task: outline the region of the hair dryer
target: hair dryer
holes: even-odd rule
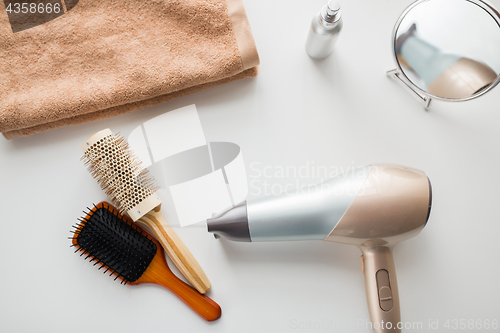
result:
[[[431,205],[431,187],[430,182],[424,172],[412,168],[395,165],[373,165],[352,170],[347,173],[306,189],[280,195],[265,197],[242,203],[208,220],[208,231],[214,233],[216,238],[223,237],[231,240],[244,241],[324,240],[356,245],[361,249],[367,299],[371,322],[375,331],[379,333],[392,332],[401,332],[399,298],[392,250],[397,243],[415,236],[423,229],[429,217]]]

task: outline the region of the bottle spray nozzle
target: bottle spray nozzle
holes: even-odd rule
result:
[[[341,6],[338,0],[330,0],[327,5],[325,5],[322,11],[322,19],[329,23],[333,23],[339,20],[341,16],[340,14]]]

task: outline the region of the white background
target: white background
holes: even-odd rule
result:
[[[315,167],[349,167],[381,162],[402,164],[425,170],[433,184],[434,204],[428,225],[419,236],[398,245],[395,250],[402,315],[404,323],[422,323],[423,329],[405,332],[494,332],[486,329],[445,330],[445,320],[500,320],[499,245],[500,226],[499,199],[500,87],[474,101],[452,104],[435,101],[429,113],[396,83],[385,77],[385,71],[394,68],[390,46],[393,25],[410,0],[346,0],[342,2],[345,24],[334,54],[323,62],[312,61],[303,49],[311,18],[324,4],[324,0],[303,1],[246,0],[245,5],[261,59],[259,77],[224,85],[145,110],[89,124],[59,129],[14,141],[0,140],[0,202],[2,226],[0,230],[0,332],[371,332],[357,323],[368,318],[358,249],[347,245],[322,242],[257,243],[250,244],[216,240],[201,227],[175,229],[204,268],[213,285],[209,294],[223,309],[222,319],[214,323],[206,323],[169,292],[154,285],[121,286],[70,251],[69,230],[84,207],[104,199],[104,195],[80,161],[80,145],[88,136],[106,127],[126,133],[145,121],[164,112],[195,103],[198,109],[207,140],[234,142],[241,146],[249,177],[250,198],[263,194],[266,181],[277,190],[289,184],[305,185],[319,181],[312,173]],[[262,175],[286,167],[312,171],[296,178],[288,174]],[[427,329],[429,321],[439,324],[439,330]],[[491,0],[496,7],[500,8],[500,0]]]

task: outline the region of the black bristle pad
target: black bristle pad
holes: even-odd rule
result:
[[[143,233],[127,222],[121,219],[110,210],[103,208],[97,208],[88,219],[83,221],[77,228],[76,235],[77,247],[82,251],[82,255],[89,257],[95,257],[90,261],[95,261],[102,266],[107,266],[111,272],[122,278],[124,283],[133,282],[140,278],[151,262],[157,251],[157,247],[155,243]]]

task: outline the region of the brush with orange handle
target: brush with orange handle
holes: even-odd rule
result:
[[[100,269],[105,268],[105,273],[109,272],[125,284],[155,283],[170,290],[200,316],[209,322],[221,317],[221,309],[219,305],[207,296],[199,294],[196,290],[182,281],[171,272],[165,260],[165,255],[158,242],[145,231],[135,224],[131,220],[120,214],[116,208],[105,202],[101,202],[88,212],[85,218],[76,226],[72,240],[73,246],[77,248],[76,252],[80,252],[96,264],[100,264]]]

